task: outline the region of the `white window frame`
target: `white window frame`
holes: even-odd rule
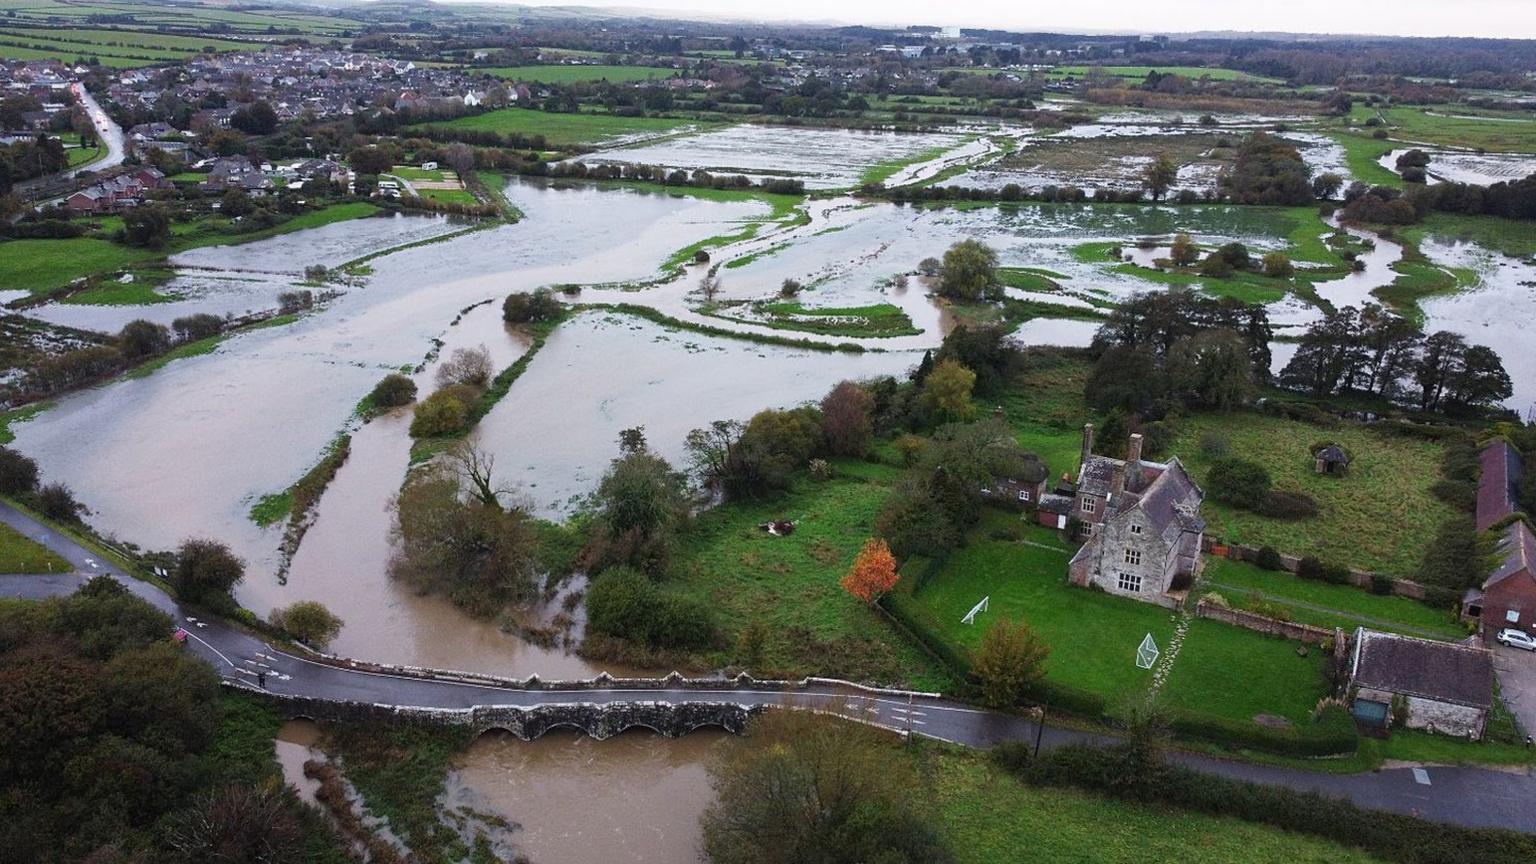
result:
[[[1142,526],[1139,524],[1130,524],[1130,533],[1134,535],[1140,535],[1142,532]]]
[[[1141,550],[1137,549],[1127,548],[1124,551],[1124,564],[1134,566],[1140,566],[1142,558]]]
[[[1021,489],[1018,493],[1018,500],[1023,501],[1030,501],[1031,499],[1029,491],[1026,489]]]
[[[1121,571],[1117,571],[1116,575],[1117,579],[1117,587],[1120,591],[1132,593],[1141,593],[1143,581],[1141,574],[1128,573]]]
[[[1519,622],[1520,618],[1520,614],[1519,610],[1511,609],[1506,611],[1506,622],[1514,624]]]
[[[1092,514],[1096,513],[1096,500],[1090,496],[1084,496],[1081,502],[1080,508],[1082,512]]]

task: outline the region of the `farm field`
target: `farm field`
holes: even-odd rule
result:
[[[671,77],[680,73],[677,69],[658,67],[602,65],[588,64],[544,64],[540,65],[509,67],[492,67],[480,70],[504,79],[550,84],[564,84],[594,81],[608,81],[614,83],[626,83]]]
[[[1323,561],[1398,577],[1409,577],[1420,563],[1423,539],[1431,537],[1453,510],[1431,494],[1430,489],[1439,479],[1443,448],[1435,443],[1374,433],[1361,426],[1342,423],[1337,428],[1323,428],[1293,420],[1252,413],[1236,413],[1227,415],[1197,414],[1179,420],[1177,438],[1167,451],[1180,457],[1197,481],[1203,483],[1216,452],[1256,462],[1267,468],[1276,489],[1305,493],[1317,500],[1318,516],[1298,521],[1278,520],[1235,509],[1207,497],[1204,507],[1208,536],[1232,543],[1273,547],[1286,554],[1317,556]],[[1317,475],[1310,449],[1315,442],[1339,442],[1355,456],[1348,476]]]
[[[475,116],[460,118],[439,125],[455,128],[493,131],[502,134],[543,135],[551,147],[561,148],[596,145],[628,136],[665,134],[700,125],[691,121],[665,118],[637,118],[603,114],[587,114],[553,113],[517,108],[506,108]]]
[[[849,597],[838,583],[862,545],[874,533],[873,522],[889,490],[879,480],[840,478],[821,483],[805,480],[784,497],[771,501],[742,503],[705,512],[681,545],[674,559],[674,576],[664,587],[713,607],[727,647],[710,656],[713,665],[744,662],[736,647],[742,632],[753,621],[765,627],[761,663],[752,667],[753,674],[765,677],[826,674],[859,680],[906,681],[926,688],[948,683],[934,662],[890,627],[881,616]],[[787,537],[776,537],[758,528],[759,523],[782,518],[796,519],[797,529]]]
[[[1493,120],[1450,116],[1459,113],[1456,106],[1439,106],[1427,108],[1402,106],[1389,108],[1382,112],[1387,123],[1393,127],[1393,137],[1403,141],[1428,143],[1450,147],[1486,150],[1490,152],[1519,153],[1536,153],[1536,118],[1521,120]]]
[[[1196,79],[1209,76],[1212,80],[1227,81],[1245,80],[1273,83],[1283,83],[1278,79],[1261,77],[1241,71],[1222,68],[1178,66],[1057,66],[1050,70],[1047,76],[1058,79],[1070,76],[1081,78],[1086,76],[1096,69],[1106,75],[1136,81],[1143,81],[1153,71]]]

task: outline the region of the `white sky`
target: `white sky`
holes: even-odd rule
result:
[[[783,20],[878,25],[884,24],[983,27],[1030,32],[1181,32],[1215,30],[1372,34],[1415,36],[1478,36],[1504,38],[1536,38],[1536,0],[1160,0],[1090,0],[1081,3],[1056,0],[962,0],[956,3],[937,3],[925,0],[643,0],[517,0],[528,5],[627,7],[708,19]]]

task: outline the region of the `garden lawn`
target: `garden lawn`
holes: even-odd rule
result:
[[[1361,864],[1375,860],[1362,853],[1328,841],[1234,819],[1117,801],[1072,789],[1028,787],[991,764],[982,754],[951,749],[921,748],[917,754],[928,800],[958,864],[993,864],[997,862],[1070,862],[1074,864],[1247,864]]]
[[[788,494],[771,501],[730,503],[704,513],[682,541],[665,588],[700,600],[712,609],[726,641],[709,659],[713,664],[746,663],[738,654],[738,638],[750,623],[759,623],[765,630],[761,662],[749,670],[757,676],[820,675],[948,689],[950,682],[935,662],[890,625],[884,617],[844,592],[839,583],[866,540],[874,534],[873,522],[889,491],[886,486],[853,478],[821,482],[803,480]],[[798,528],[787,537],[774,537],[756,526],[771,519],[795,519]]]
[[[1456,640],[1466,636],[1465,630],[1453,620],[1448,612],[1405,597],[1374,594],[1357,587],[1301,579],[1285,571],[1267,571],[1249,563],[1207,556],[1201,586],[1225,597],[1236,608],[1246,600],[1260,598],[1286,607],[1293,621],[1326,627],[1339,627],[1348,632],[1359,626],[1423,637]]]
[[[1246,722],[1261,714],[1283,717],[1299,725],[1309,721],[1318,701],[1328,694],[1328,684],[1324,675],[1325,651],[1311,647],[1306,657],[1297,656],[1298,643],[1206,619],[1192,619],[1186,638],[1160,693],[1168,707]],[[1166,650],[1168,644],[1159,641],[1159,648]]]
[[[1333,429],[1250,412],[1192,415],[1178,421],[1179,434],[1167,453],[1176,454],[1202,485],[1215,458],[1202,450],[1203,443],[1225,440],[1227,456],[1250,460],[1265,466],[1277,489],[1306,493],[1317,501],[1318,516],[1288,522],[1236,509],[1207,498],[1201,511],[1207,522],[1207,536],[1223,542],[1273,547],[1278,551],[1299,556],[1314,555],[1323,561],[1396,577],[1410,577],[1420,563],[1425,545],[1454,510],[1431,494],[1430,489],[1439,478],[1443,447],[1433,442],[1375,434],[1362,425],[1341,422]],[[1337,441],[1355,456],[1348,475],[1341,477],[1314,473],[1313,443]]]
[[[503,134],[543,135],[551,147],[566,147],[596,144],[624,136],[640,134],[663,134],[701,125],[692,121],[666,118],[638,117],[623,117],[609,114],[555,113],[516,108],[507,108],[469,117],[460,118],[438,125],[448,128],[487,130]]]
[[[1074,550],[1046,528],[1022,524],[1025,542],[985,539],[976,541],[952,554],[944,566],[910,597],[908,604],[938,636],[966,651],[973,651],[993,620],[1023,620],[1052,648],[1045,670],[1047,679],[1103,695],[1111,706],[1118,699],[1143,692],[1151,680],[1151,672],[1135,666],[1136,648],[1149,632],[1160,646],[1165,646],[1174,629],[1173,615],[1161,607],[1067,584],[1067,565]],[[977,615],[974,624],[962,624],[963,617],[984,597],[989,597],[988,611]]]
[[[7,525],[0,523],[0,574],[37,574],[70,572],[72,568],[68,562],[39,544]]]
[[[1054,355],[1030,356],[1024,371],[997,398],[977,400],[978,410],[985,412],[1001,405],[1005,419],[1023,448],[1041,457],[1054,478],[1066,473],[1076,476],[1080,451],[1082,425],[1092,417],[1083,399],[1084,387],[1092,366],[1085,360]]]

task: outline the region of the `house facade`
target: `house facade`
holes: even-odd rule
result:
[[[1069,582],[1082,587],[1096,587],[1111,593],[1172,608],[1180,607],[1200,569],[1204,522],[1199,513],[1204,494],[1176,457],[1164,463],[1141,459],[1142,436],[1131,435],[1125,461],[1092,454],[1093,430],[1090,424],[1084,430],[1082,463],[1071,510],[1088,539],[1069,562]]]
[[[1516,492],[1523,470],[1520,454],[1505,441],[1495,440],[1486,445],[1480,453],[1480,472],[1475,524],[1480,532],[1498,530],[1495,568],[1482,584],[1467,591],[1462,598],[1462,617],[1478,622],[1484,639],[1492,638],[1500,629],[1513,628],[1536,634],[1536,536],[1526,518],[1512,518],[1519,513]]]
[[[1477,740],[1482,737],[1493,698],[1493,654],[1486,648],[1428,640],[1359,628],[1354,635],[1350,659],[1348,692],[1351,713],[1360,724],[1385,730],[1398,721],[1406,727]]]

